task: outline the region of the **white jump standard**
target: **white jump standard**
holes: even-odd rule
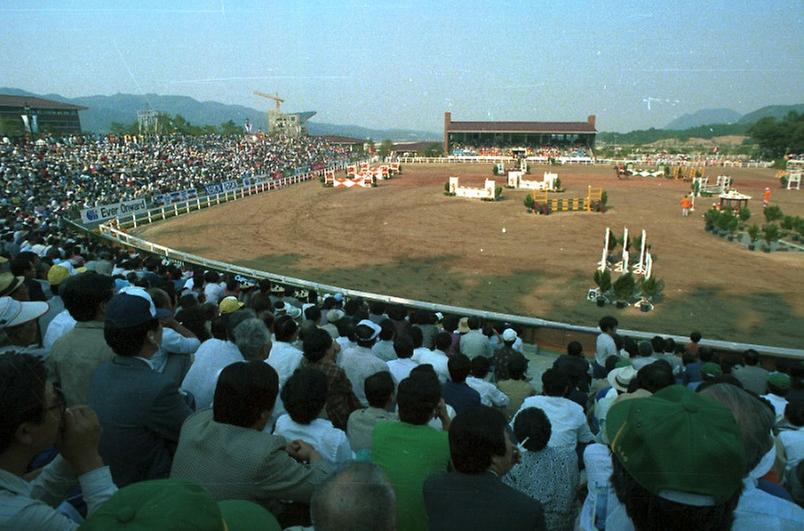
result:
[[[459,177],[449,176],[448,193],[459,197],[463,197],[486,200],[495,200],[496,182],[490,179],[486,179],[483,188],[476,187],[460,186],[459,183]]]

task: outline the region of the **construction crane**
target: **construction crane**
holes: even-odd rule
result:
[[[273,95],[269,94],[258,91],[254,91],[254,94],[268,99],[274,100],[276,107],[276,111],[280,111],[281,104],[285,101],[279,97],[276,93]]]

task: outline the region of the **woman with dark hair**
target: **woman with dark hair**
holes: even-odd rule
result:
[[[551,424],[543,410],[536,408],[527,408],[518,414],[514,423],[514,431],[522,453],[520,463],[515,465],[502,481],[516,489],[541,502],[544,508],[547,528],[555,531],[572,530],[575,519],[575,497],[580,479],[579,474],[577,452],[565,447],[547,447],[551,434]]]
[[[287,413],[279,417],[273,433],[289,440],[300,439],[308,443],[327,460],[333,463],[342,463],[355,457],[344,431],[334,427],[331,421],[319,417],[327,402],[328,390],[327,377],[319,370],[312,368],[297,369],[284,385],[280,395]]]

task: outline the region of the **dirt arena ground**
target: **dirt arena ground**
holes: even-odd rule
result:
[[[500,202],[482,202],[442,195],[448,175],[460,175],[462,184],[480,184],[491,172],[491,165],[406,165],[403,175],[371,189],[330,189],[314,181],[222,205],[141,229],[142,237],[177,249],[254,268],[352,288],[450,304],[529,315],[593,326],[604,313],[617,316],[622,327],[684,335],[696,328],[709,338],[801,348],[804,344],[804,253],[781,252],[768,254],[752,251],[704,232],[702,215],[711,200],[703,200],[691,217],[681,218],[679,201],[690,185],[681,181],[635,177],[620,181],[609,166],[532,167],[532,178],[539,178],[545,170],[557,171],[568,196],[586,193],[587,184],[607,189],[610,209],[605,213],[555,213],[549,216],[528,215],[522,203],[526,192],[505,189]],[[599,308],[585,300],[600,253],[606,225],[619,235],[625,225],[634,233],[644,228],[657,259],[653,272],[666,283],[664,298],[654,311],[646,314],[634,309]],[[763,223],[760,198],[765,186],[772,187],[772,201],[790,215],[804,215],[804,191],[783,191],[774,177],[775,169],[723,169],[722,173],[733,176],[736,189],[755,198],[749,203],[753,222]],[[707,174],[713,182],[719,168],[707,168]]]

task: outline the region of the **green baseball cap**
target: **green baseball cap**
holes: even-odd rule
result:
[[[634,399],[615,403],[608,412],[605,428],[612,451],[626,470],[643,488],[660,497],[683,504],[700,506],[713,505],[729,500],[741,487],[745,468],[744,447],[740,430],[730,411],[720,404],[678,384],[661,389],[651,397]]]
[[[712,362],[706,362],[701,366],[700,371],[702,375],[707,375],[713,377],[722,375],[722,369],[719,364]]]
[[[255,529],[280,530],[279,525],[273,515],[263,508],[251,502],[240,500],[218,502],[201,486],[188,481],[166,479],[134,483],[118,491],[94,512],[80,528],[81,531],[112,530],[142,531],[157,529],[212,531],[243,531]]]
[[[616,362],[615,367],[616,368],[631,367],[633,366],[630,360],[626,359],[621,359]]]
[[[791,382],[790,376],[784,373],[774,372],[769,375],[767,380],[768,384],[772,385],[777,388],[781,390],[785,390],[789,389]]]

